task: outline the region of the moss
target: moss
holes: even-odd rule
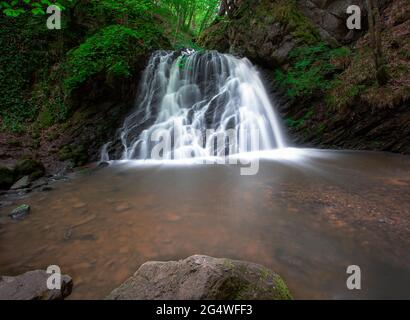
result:
[[[66,145],[60,148],[59,153],[59,160],[62,161],[70,161],[72,162],[74,166],[81,166],[86,164],[88,160],[88,155],[86,149],[83,145],[76,145],[72,144],[74,145]]]
[[[279,275],[276,275],[274,280],[275,286],[275,288],[272,293],[273,297],[272,296],[273,300],[292,300],[293,298],[287,286],[283,280]]]
[[[298,8],[295,0],[277,0],[272,3],[272,1],[264,0],[257,6],[256,13],[256,17],[270,17],[271,22],[278,22],[292,29],[291,33],[298,44],[313,44],[320,41],[320,36],[316,29],[312,24],[309,19],[300,12]]]
[[[46,141],[48,141],[49,142],[54,140],[58,138],[59,136],[59,132],[54,131],[52,132],[47,133],[45,137]]]
[[[40,146],[41,144],[39,139],[37,138],[38,139],[34,139],[31,141],[30,148],[31,148],[35,150],[37,150]]]
[[[42,163],[35,160],[31,158],[24,158],[18,162],[15,167],[14,172],[15,180],[17,180],[25,176],[29,176],[31,180],[35,180],[39,178],[45,174],[45,169]]]
[[[108,80],[118,76],[127,77],[133,73],[133,68],[143,56],[147,55],[149,51],[155,49],[160,41],[159,33],[153,24],[149,24],[145,23],[131,28],[120,25],[113,25],[105,27],[90,37],[78,47],[72,50],[68,54],[68,59],[64,66],[64,69],[66,73],[63,82],[63,86],[66,94],[70,94],[72,90],[83,84],[98,74],[103,73]]]
[[[8,141],[8,145],[14,147],[21,147],[21,142],[17,140],[12,139]]]

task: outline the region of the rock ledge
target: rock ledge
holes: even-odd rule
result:
[[[110,293],[106,300],[233,300],[237,299],[244,300],[282,300],[293,299],[285,283],[278,274],[260,265],[249,262],[232,260],[223,258],[217,258],[201,255],[194,255],[184,260],[165,262],[148,262],[143,264],[134,275],[124,282],[121,286]]]

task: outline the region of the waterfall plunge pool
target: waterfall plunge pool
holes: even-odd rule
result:
[[[410,157],[384,153],[296,149],[293,153],[296,157],[284,159],[268,152],[261,156],[258,173],[253,176],[242,176],[238,165],[203,165],[194,163],[141,161],[114,162],[108,167],[82,174],[66,182],[57,183],[51,192],[33,192],[23,199],[14,200],[14,206],[24,202],[32,206],[31,214],[22,221],[13,221],[7,217],[11,207],[0,208],[0,274],[14,275],[55,264],[74,278],[74,289],[70,299],[102,299],[136,271],[141,264],[149,260],[170,260],[181,259],[194,254],[200,254],[252,261],[271,268],[283,276],[295,298],[321,299],[410,298],[410,258],[408,251],[410,244]],[[346,288],[346,270],[349,265],[359,265],[362,272],[362,290],[351,291]]]

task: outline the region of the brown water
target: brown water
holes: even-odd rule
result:
[[[311,150],[306,156],[293,161],[262,161],[259,173],[255,176],[241,176],[237,166],[162,166],[158,165],[144,166],[120,164],[82,175],[67,182],[60,183],[49,193],[34,193],[15,202],[32,205],[32,213],[23,221],[13,221],[5,216],[11,207],[0,209],[0,274],[12,275],[56,264],[73,277],[75,286],[70,299],[101,299],[136,271],[141,264],[149,260],[174,260],[197,254],[253,261],[271,268],[282,275],[296,298],[358,298],[410,298],[410,157],[380,153],[319,151]],[[346,267],[353,264],[362,267],[362,291],[349,291],[346,287]]]

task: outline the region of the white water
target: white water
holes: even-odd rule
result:
[[[214,52],[184,52],[179,55],[174,52],[159,51],[153,54],[143,74],[134,112],[126,118],[120,132],[120,137],[123,148],[121,160],[142,159],[158,159],[152,152],[159,142],[165,149],[160,156],[165,160],[176,160],[230,155],[286,148],[285,138],[278,118],[258,73],[248,59],[239,59],[231,55]],[[110,160],[107,150],[111,143],[107,143],[102,150],[101,161]]]

